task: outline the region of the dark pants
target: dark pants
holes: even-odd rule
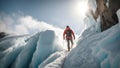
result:
[[[70,51],[70,41],[71,43],[71,48],[73,45],[73,40],[71,39],[67,39],[67,41],[68,51]]]

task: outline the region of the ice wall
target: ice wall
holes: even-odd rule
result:
[[[56,39],[59,43],[58,37],[58,35],[56,35],[56,33],[52,30],[45,30],[47,31],[40,32],[33,35],[34,36],[29,36],[29,38],[28,38],[25,36],[20,38],[16,37],[12,38],[14,37],[11,38],[10,36],[7,40],[7,37],[6,39],[1,41],[0,44],[0,68],[38,68],[38,64],[39,65],[51,54],[57,51],[62,50],[62,49],[59,44],[58,42],[57,44]]]
[[[25,41],[27,37],[25,39],[24,37],[22,38],[19,37],[13,38],[14,37],[10,38],[9,37],[6,39],[1,41],[0,44],[0,68],[6,68],[10,66],[11,64],[12,62],[13,64],[13,60],[14,62],[16,58],[19,54],[23,48],[26,43],[25,42]]]
[[[37,68],[40,63],[41,65],[41,61],[42,62],[51,54],[57,50],[59,50],[59,46],[54,44],[55,39],[56,41],[55,37],[55,33],[52,31],[48,31],[41,33],[41,35],[39,37],[38,44],[37,42],[38,47],[37,45],[36,50],[34,54],[33,55],[32,61],[30,67],[33,68]]]

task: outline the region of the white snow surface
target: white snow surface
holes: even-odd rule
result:
[[[42,63],[39,66],[39,68],[120,68],[120,29],[119,24],[116,25],[107,30],[103,32],[95,32],[93,29],[92,31],[93,27],[89,28],[90,29],[85,30],[86,31],[82,33],[85,35],[81,35],[81,38],[80,36],[77,42],[77,46],[73,49],[69,53],[65,51],[61,51],[54,53],[50,56]],[[90,31],[88,30],[91,30],[91,33],[90,34],[88,33],[88,35],[84,33],[86,33]]]
[[[98,33],[80,38],[79,37],[79,41],[77,43],[77,47],[72,50],[69,54],[68,57],[65,62],[64,67],[65,68],[70,68],[68,67],[73,68],[120,68],[120,29],[119,24],[116,25],[107,30],[103,32]]]
[[[117,24],[115,25],[109,29],[103,32],[97,32],[94,30],[94,26],[89,28],[85,30],[77,40],[76,47],[72,49],[69,53],[61,47],[63,45],[59,43],[61,41],[57,38],[59,38],[53,30],[48,30],[41,32],[35,34],[31,36],[9,37],[0,41],[0,68],[120,68],[120,28],[119,24]]]

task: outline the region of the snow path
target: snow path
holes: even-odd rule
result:
[[[39,68],[63,68],[64,64],[65,61],[69,53],[68,51],[64,50],[62,51],[60,51],[53,54],[42,63],[39,65]],[[52,62],[52,63],[51,64],[51,62]]]
[[[65,67],[64,66],[64,64],[68,55],[68,53],[66,53],[63,59],[63,62],[61,66],[63,66],[61,68]]]

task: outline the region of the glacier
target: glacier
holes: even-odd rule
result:
[[[85,18],[86,23],[86,27],[83,31],[82,33],[76,41],[76,47],[74,48],[69,52],[64,51],[63,53],[63,51],[54,53],[49,57],[42,63],[39,66],[39,68],[120,68],[120,53],[119,55],[120,51],[120,23],[117,24],[113,26],[107,30],[103,32],[100,32],[100,21],[97,22],[97,23],[93,20],[92,16],[87,17],[89,18]],[[119,13],[120,13],[119,11],[118,15],[119,17]]]
[[[51,55],[43,62],[39,65],[39,68],[120,68],[120,53],[119,55],[120,51],[120,28],[119,24],[116,25],[107,30],[103,32],[97,32],[93,29],[94,27],[89,28],[84,31],[81,36],[77,39],[76,46],[76,47],[72,49],[73,50],[69,52],[63,51],[56,52]],[[89,32],[91,29],[91,34],[89,34]]]
[[[60,44],[55,41],[57,40],[59,42],[58,36],[56,34],[53,30],[45,30],[47,31],[43,31],[35,34],[31,36],[30,35],[28,36],[22,36],[18,37],[18,36],[13,37],[9,37],[4,39],[0,41],[0,68],[38,68],[39,63],[40,64],[51,54],[57,51],[63,50],[63,48],[61,48]]]
[[[69,52],[62,47],[63,44],[60,44],[61,40],[63,39],[58,36],[63,36],[59,34],[61,33],[57,33],[53,30],[48,30],[36,33],[32,35],[23,36],[7,37],[6,38],[1,40],[0,43],[0,68],[120,68],[120,28],[119,23],[107,30],[103,32],[96,31],[95,26],[96,25],[93,25],[90,27],[84,30],[84,31],[79,37],[76,41],[76,47],[75,47]]]
[[[89,17],[84,18],[86,26],[84,30],[83,28],[83,31],[75,41],[74,44],[75,44],[73,49],[69,52],[66,50],[67,48],[62,38],[62,32],[55,29],[53,30],[47,30],[36,33],[32,35],[25,35],[17,36],[7,37],[0,39],[0,68],[120,68],[120,23],[117,24],[106,30],[102,32],[100,32],[100,22],[96,22],[94,21],[92,16],[90,14]],[[119,20],[120,22],[120,9],[118,13]]]

